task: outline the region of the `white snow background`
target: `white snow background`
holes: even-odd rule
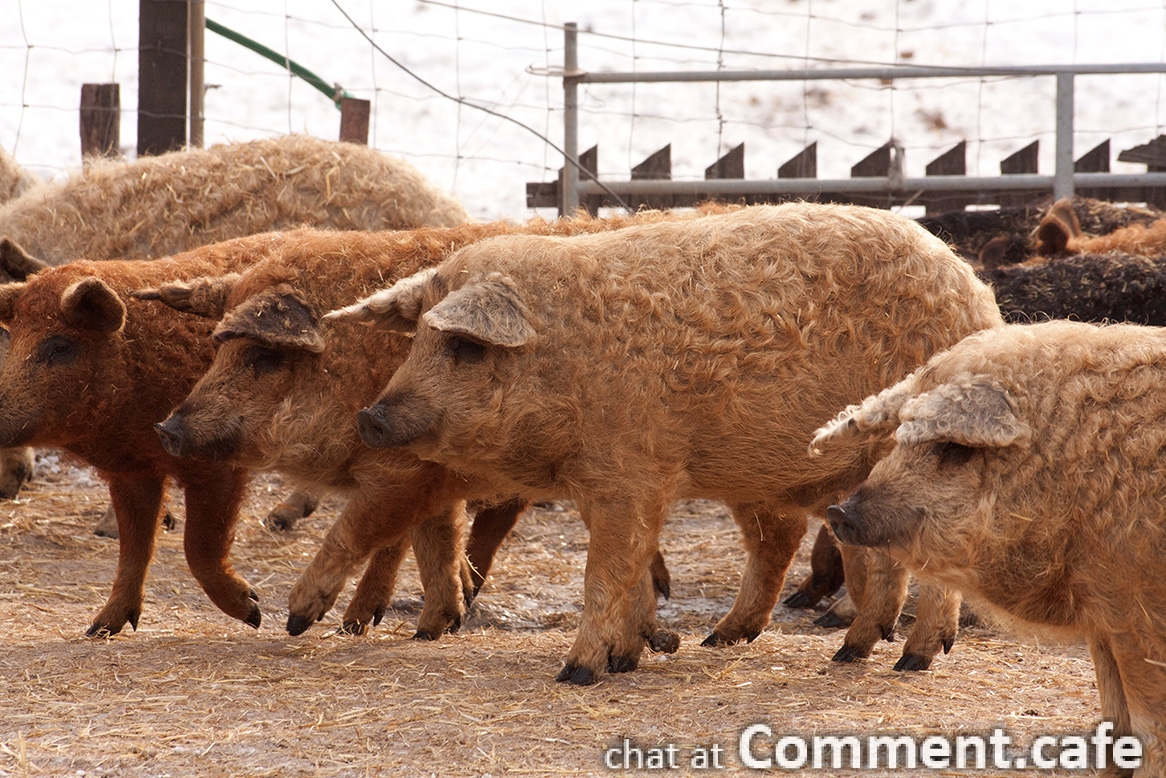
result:
[[[526,218],[525,182],[553,179],[562,157],[532,132],[469,107],[486,106],[562,144],[562,23],[579,23],[581,67],[590,71],[764,69],[904,64],[948,66],[1162,62],[1166,56],[1166,0],[592,0],[586,3],[513,0],[207,0],[206,16],[256,40],[373,104],[369,145],[404,157],[461,199],[476,218]],[[851,166],[893,137],[906,147],[906,175],[922,175],[924,164],[966,138],[969,175],[997,175],[999,160],[1040,139],[1040,173],[1053,172],[1055,79],[1044,77],[851,82],[589,85],[581,93],[580,151],[598,142],[601,178],[626,179],[632,166],[671,142],[675,179],[696,178],[727,149],[745,141],[747,178],[774,178],[778,166],[816,140],[820,178],[847,178]],[[130,157],[136,144],[137,0],[0,0],[0,146],[43,177],[61,176],[80,166],[78,108],[81,83],[121,83],[121,142]],[[337,138],[340,114],[324,95],[258,55],[209,31],[206,35],[206,144],[292,132]],[[1154,139],[1166,123],[1166,79],[1158,75],[1081,76],[1076,79],[1075,157],[1111,137],[1113,153]],[[376,51],[360,30],[413,74],[466,105],[441,96]],[[1114,162],[1114,172],[1142,172],[1145,167]]]

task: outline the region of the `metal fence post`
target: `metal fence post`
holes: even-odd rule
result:
[[[578,179],[578,71],[577,25],[574,21],[564,24],[564,72],[563,77],[564,99],[564,163],[559,212],[561,216],[573,216],[579,206]]]
[[[1056,140],[1053,200],[1074,196],[1074,160],[1073,156],[1074,114],[1074,74],[1070,72],[1059,72],[1056,76]]]

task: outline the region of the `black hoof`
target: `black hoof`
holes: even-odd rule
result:
[[[178,523],[169,510],[162,517],[161,523],[163,530],[169,532],[174,530]]]
[[[556,677],[556,681],[561,682],[566,682],[572,685],[583,686],[595,684],[596,680],[593,672],[589,669],[585,667],[577,667],[569,664],[564,666]]]
[[[456,634],[459,630],[462,625],[462,617],[459,615],[453,619],[449,627],[444,631],[448,634]]]
[[[255,602],[259,602],[259,595],[254,589],[250,589],[248,595],[249,599]]]
[[[369,629],[369,625],[359,621],[347,621],[337,628],[336,634],[341,635],[345,635],[358,636],[366,634]]]
[[[286,630],[291,636],[297,636],[305,632],[312,624],[313,620],[300,616],[289,616],[287,623]]]
[[[435,641],[439,638],[439,636],[423,630],[418,630],[412,637],[413,640]]]
[[[944,654],[949,654],[954,645],[955,636],[950,638],[944,639],[942,643]]]
[[[920,671],[927,670],[930,666],[932,659],[923,655],[913,654],[904,654],[896,663],[893,667],[893,670],[901,672],[908,671]]]
[[[784,600],[783,604],[790,608],[808,609],[813,608],[821,598],[816,598],[809,594],[801,591],[796,591]]]
[[[702,641],[701,646],[706,647],[717,647],[730,644],[727,640],[723,640],[716,632],[713,632]]]
[[[86,637],[99,638],[104,638],[113,636],[120,632],[120,627],[115,629],[103,624],[92,624],[86,632]]]
[[[140,611],[134,610],[129,613],[127,617],[129,623],[134,631],[136,632],[140,616]]]
[[[813,623],[818,626],[822,627],[835,629],[849,627],[848,621],[840,617],[831,611],[828,611],[815,619]]]
[[[832,661],[843,663],[851,663],[860,659],[865,659],[868,655],[861,652],[858,648],[849,646],[844,644],[832,658]]]
[[[881,628],[882,639],[887,642],[894,642],[895,636],[895,629],[894,625],[889,625],[891,626]]]
[[[623,657],[611,656],[608,662],[608,670],[612,673],[624,673],[634,671],[638,666],[638,657]]]
[[[678,634],[670,630],[663,629],[659,629],[649,638],[649,646],[650,650],[656,653],[661,653],[672,654],[678,651],[680,644],[680,638]]]
[[[386,612],[386,606],[377,606],[373,613],[372,627],[378,626],[381,622]]]
[[[252,608],[244,622],[250,626],[257,629],[260,627],[262,615],[259,608],[256,604]]]

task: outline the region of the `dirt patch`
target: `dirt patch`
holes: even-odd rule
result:
[[[605,774],[604,751],[628,738],[641,749],[673,745],[683,773],[693,757],[720,745],[725,774],[746,772],[736,749],[743,729],[761,722],[775,734],[756,741],[759,753],[783,735],[986,734],[1001,726],[1022,747],[1039,734],[1077,734],[1096,726],[1100,706],[1086,649],[1021,643],[986,627],[971,627],[928,673],[904,674],[891,671],[902,645],[881,643],[870,661],[846,666],[829,661],[843,634],[811,625],[816,613],[777,607],[772,627],[750,645],[705,649],[699,643],[731,605],[742,558],[734,524],[719,504],[696,501],[680,504],[661,541],[672,575],[672,600],[660,606],[660,620],[683,635],[678,654],[645,657],[639,670],[582,689],[553,682],[573,639],[581,609],[587,535],[571,505],[557,504],[529,511],[504,546],[466,627],[433,643],[410,640],[421,594],[411,559],[398,585],[395,609],[365,637],[334,635],[342,606],[300,638],[285,634],[286,595],[337,514],[338,501],[329,500],[289,536],[266,531],[260,520],[284,491],[274,479],[261,479],[245,507],[232,560],[259,593],[265,619],[258,632],[221,614],[205,597],[185,567],[180,530],[160,537],[139,630],[101,641],[83,637],[90,620],[105,601],[118,554],[115,542],[91,535],[108,499],[94,475],[49,458],[19,501],[0,505],[0,678],[0,776],[405,775]],[[789,580],[796,583],[806,571],[811,532]]]

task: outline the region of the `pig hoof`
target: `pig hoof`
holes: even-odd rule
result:
[[[435,635],[428,631],[422,630],[418,630],[412,637],[413,640],[435,641],[440,636]]]
[[[706,647],[717,647],[731,644],[728,640],[724,639],[714,631],[714,632],[709,635],[702,641],[701,646]]]
[[[369,629],[369,624],[359,621],[347,621],[337,628],[336,634],[341,635],[361,636],[367,633]]]
[[[563,668],[556,677],[556,681],[561,682],[566,682],[572,685],[585,686],[594,684],[597,680],[594,674],[589,668],[567,664]]]
[[[920,671],[927,670],[930,666],[932,659],[926,656],[915,654],[904,654],[893,667],[893,670],[902,672],[907,671]]]
[[[120,632],[120,627],[115,629],[105,624],[92,624],[86,633],[86,637],[101,638],[112,637]]]
[[[286,631],[293,636],[297,636],[305,632],[314,622],[314,620],[300,616],[289,616],[286,627]]]
[[[802,609],[809,609],[815,606],[820,598],[814,598],[810,594],[800,591],[796,591],[785,599],[782,603],[788,607]]]
[[[882,639],[887,642],[894,642],[895,636],[895,628],[893,624],[892,626],[880,628]]]
[[[943,650],[945,655],[950,652],[954,644],[955,636],[944,639],[942,643]]]
[[[850,646],[844,644],[832,658],[832,661],[843,663],[850,663],[860,659],[865,659],[870,654],[862,652],[859,648]]]
[[[849,626],[847,621],[830,611],[828,611],[815,619],[813,623],[818,626],[837,629]]]
[[[448,634],[456,634],[459,630],[462,624],[462,620],[461,616],[457,616],[457,617],[453,619],[450,625],[446,628],[445,632]]]
[[[376,607],[373,613],[372,626],[378,626],[381,622],[386,612],[386,606],[382,605]]]
[[[173,531],[177,525],[177,521],[168,509],[163,516],[161,521],[161,525],[164,531]]]
[[[658,629],[649,640],[649,646],[650,650],[656,653],[661,653],[672,654],[678,651],[680,644],[680,638],[678,634],[670,630],[662,629]]]
[[[623,657],[611,656],[608,661],[608,670],[612,673],[624,673],[634,671],[638,666],[638,657],[628,656]]]
[[[257,605],[253,605],[247,617],[244,622],[250,626],[257,629],[260,627],[262,617],[260,609]],[[257,597],[251,598],[257,600]]]

